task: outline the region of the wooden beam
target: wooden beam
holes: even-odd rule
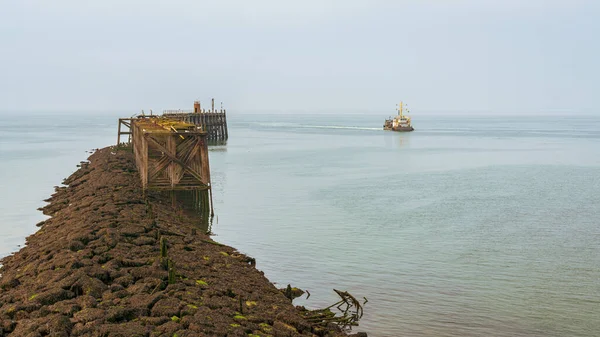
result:
[[[150,134],[147,133],[143,135],[146,139],[161,151],[173,161],[179,164],[180,165],[189,173],[200,182],[202,183],[203,181],[202,177],[185,163],[179,159],[166,148],[163,146],[153,138]]]
[[[121,119],[119,119],[118,128],[118,137],[116,145],[119,145],[120,144],[121,132],[121,123],[122,123]]]

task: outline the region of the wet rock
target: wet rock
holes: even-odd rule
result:
[[[25,337],[33,336],[37,337],[37,336],[41,337],[42,335],[38,332],[37,331],[39,325],[38,325],[33,322],[29,320],[22,320],[19,324],[18,323],[12,333],[12,335],[19,336],[27,336]]]
[[[113,284],[112,283],[109,287],[109,290],[114,293],[117,292],[124,290],[124,287],[121,285],[117,283]]]
[[[105,317],[105,310],[96,308],[85,308],[80,311],[76,313],[75,313],[73,317],[75,322],[82,323],[86,323],[102,319]]]
[[[129,275],[131,274],[126,274],[113,280],[113,284],[116,283],[126,288],[133,284],[134,280],[133,276]]]
[[[120,229],[120,234],[125,237],[127,237],[136,238],[145,233],[145,229],[143,226],[139,225],[128,225],[130,226],[122,227]]]
[[[7,278],[2,278],[0,284],[0,289],[5,290],[11,289],[17,287],[20,283],[20,282],[17,278],[9,277],[5,277]]]
[[[78,312],[82,309],[80,305],[81,304],[78,304],[77,300],[70,300],[66,301],[62,301],[54,304],[48,307],[48,310],[51,312],[61,314],[70,317],[72,317],[74,313]]]
[[[117,323],[130,321],[134,319],[139,316],[146,316],[149,309],[143,308],[131,308],[117,307],[115,308],[110,308],[107,313],[106,320],[112,323]]]
[[[135,308],[144,308],[149,310],[153,308],[158,301],[164,298],[164,295],[160,294],[137,294],[132,296],[128,300],[128,305]]]
[[[153,246],[156,245],[156,240],[152,237],[144,236],[140,236],[131,242],[138,246],[149,245]]]
[[[168,317],[164,316],[162,317],[142,317],[144,318],[140,319],[148,325],[157,326],[159,326],[167,322],[171,321],[171,317]]]
[[[48,333],[48,335],[59,337],[68,337],[72,330],[73,325],[68,317],[63,315],[58,314],[47,317],[48,321],[46,324],[45,329]]]
[[[68,247],[71,251],[76,252],[85,248],[85,244],[80,241],[76,240],[73,240],[69,242]]]
[[[97,327],[98,334],[99,336],[122,337],[147,337],[152,329],[148,326],[144,326],[139,322],[125,322],[127,323],[113,324],[104,324]]]
[[[292,326],[280,321],[275,321],[273,325],[273,331],[275,335],[285,336],[288,335],[294,335],[298,333],[297,329]]]
[[[173,298],[163,298],[158,301],[154,305],[151,310],[151,316],[158,317],[165,316],[170,317],[175,316],[179,316],[181,308],[181,304],[180,300]]]
[[[176,332],[182,328],[182,326],[178,323],[172,320],[170,320],[170,321],[166,323],[161,325],[155,329],[154,333],[159,334],[157,335],[173,336]]]
[[[103,293],[108,289],[107,285],[100,280],[96,278],[85,275],[78,279],[70,288],[78,295],[88,295],[97,298],[101,298]]]
[[[50,289],[50,290],[37,294],[32,295],[34,301],[38,302],[43,305],[51,305],[57,302],[61,301],[75,297],[75,295],[73,292],[62,289]]]
[[[88,295],[83,295],[76,298],[77,304],[82,308],[95,308],[97,305],[97,301],[95,297]]]

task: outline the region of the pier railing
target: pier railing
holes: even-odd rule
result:
[[[163,110],[163,114],[173,114],[188,113],[192,113],[195,111],[190,109],[189,110],[175,109],[171,109],[169,110]]]

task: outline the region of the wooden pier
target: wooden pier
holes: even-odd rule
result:
[[[208,134],[197,125],[159,116],[139,116],[135,118],[119,118],[118,144],[121,144],[121,135],[129,135],[136,164],[144,191],[149,190],[155,190],[170,191],[174,199],[178,195],[193,199],[201,213],[213,214],[211,183],[207,141]],[[123,131],[122,126],[126,127],[130,131]]]
[[[221,107],[221,109],[216,110],[214,106],[214,99],[212,99],[210,111],[201,108],[200,101],[195,101],[193,110],[167,110],[163,111],[163,116],[199,126],[200,126],[202,130],[207,132],[207,138],[210,144],[221,144],[226,142],[228,138],[228,130],[227,125],[226,110]]]

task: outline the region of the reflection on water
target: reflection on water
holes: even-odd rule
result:
[[[399,147],[403,147],[408,145],[408,142],[410,138],[404,133],[399,133],[398,137],[399,143]]]
[[[382,131],[384,134],[383,138],[384,140],[385,147],[391,149],[406,148],[410,146],[410,138],[411,136],[409,132]]]
[[[227,149],[226,144],[227,146],[227,141],[209,141],[207,142],[210,151],[226,151]]]
[[[182,191],[171,191],[170,193],[173,205],[180,207],[180,210],[191,217],[199,219],[199,228],[203,233],[211,235],[212,231],[212,226],[214,214],[211,214],[210,201],[210,195],[208,190],[204,190],[200,191],[196,190],[184,190]]]

